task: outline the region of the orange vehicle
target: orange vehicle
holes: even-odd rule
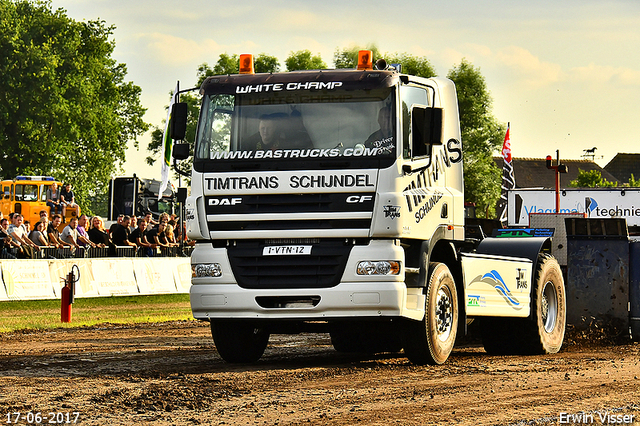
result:
[[[48,176],[19,176],[12,180],[4,180],[0,182],[2,189],[2,198],[0,202],[0,208],[4,216],[8,216],[11,212],[20,213],[24,216],[25,221],[30,221],[32,225],[40,219],[40,211],[46,210],[50,217],[52,216],[50,207],[46,205],[46,192],[53,183],[57,183],[59,188],[62,188],[62,182]],[[75,209],[68,209],[66,213],[67,219],[76,215]]]

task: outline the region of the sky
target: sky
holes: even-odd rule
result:
[[[221,1],[217,0],[52,0],[52,7],[65,9],[69,17],[78,21],[99,19],[116,27],[113,38],[116,44],[113,59],[128,66],[127,79],[142,88],[141,102],[147,110],[145,120],[155,126],[162,126],[171,92],[179,80],[181,88],[194,87],[198,65],[205,63],[214,66],[220,54],[263,53],[279,58],[282,70],[291,51],[307,50],[319,55],[331,68],[335,50],[375,43],[381,52],[402,53],[427,57],[441,77],[465,59],[479,69],[493,98],[493,114],[499,122],[510,123],[511,149],[514,157],[542,158],[559,152],[561,159],[582,159],[586,149],[597,148],[595,161],[603,167],[618,153],[639,153],[640,135],[640,2],[636,0],[546,0],[522,2],[499,0],[490,1],[452,0],[445,1],[373,0],[337,1],[273,0],[269,2],[250,0]],[[150,136],[148,132],[139,138],[140,149],[136,151],[130,141],[124,170],[125,174],[160,179],[159,160],[152,168],[144,163]]]

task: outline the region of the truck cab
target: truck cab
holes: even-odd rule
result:
[[[173,214],[175,210],[175,192],[170,184],[163,192],[162,197],[158,196],[161,185],[160,181],[153,179],[142,178],[138,177],[134,174],[133,176],[124,176],[112,178],[109,184],[109,197],[107,217],[107,221],[116,221],[119,214],[132,216],[143,217],[147,212],[151,212],[156,219],[163,213]]]

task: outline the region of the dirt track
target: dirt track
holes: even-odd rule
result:
[[[478,344],[458,347],[444,366],[416,367],[399,355],[349,356],[334,352],[327,335],[273,336],[261,361],[252,366],[233,366],[223,363],[215,351],[207,324],[198,322],[177,322],[126,327],[110,326],[82,329],[63,329],[47,332],[0,334],[0,422],[16,421],[16,413],[22,413],[18,424],[38,424],[32,413],[42,412],[41,423],[51,423],[51,413],[58,413],[57,421],[75,420],[74,412],[79,413],[78,423],[87,425],[128,424],[350,425],[355,424],[396,425],[620,424],[632,418],[631,424],[640,425],[640,343],[612,346],[570,344],[560,353],[552,356],[510,357],[488,356]],[[586,417],[568,417],[585,411]]]

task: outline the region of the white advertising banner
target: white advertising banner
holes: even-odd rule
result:
[[[94,284],[98,290],[99,296],[126,295],[132,295],[139,294],[139,290],[136,281],[133,268],[133,260],[124,258],[105,258],[103,259],[91,259],[91,266],[94,278]]]
[[[46,299],[59,299],[64,285],[63,279],[67,279],[70,272],[74,271],[74,292],[76,298],[126,295],[188,293],[191,285],[191,275],[190,258],[185,257],[177,258],[106,258],[39,260],[6,259],[0,260],[0,275],[2,279],[0,286],[0,301]]]
[[[44,260],[13,260],[9,262],[2,262],[2,279],[8,300],[43,299],[49,299],[55,297],[54,289],[51,282],[48,261]]]
[[[192,273],[190,259],[186,258],[186,262],[185,263],[184,258],[176,260],[176,265],[174,269],[174,277],[176,286],[178,293],[188,293],[190,292]]]
[[[600,188],[598,189],[564,189],[559,192],[559,212],[556,212],[556,195],[555,190],[541,189],[522,189],[510,190],[508,194],[508,226],[529,226],[529,213],[586,213],[587,217],[603,219],[616,218],[625,218],[628,226],[640,226],[640,188]]]
[[[1,286],[0,284],[0,302],[4,301],[8,301],[9,299],[7,295],[7,294],[4,282],[3,281]],[[1,275],[1,270],[0,272],[0,277]],[[1,264],[0,267],[1,269]]]
[[[134,271],[136,280],[140,294],[153,294],[176,293],[176,288],[173,271],[176,266],[172,259],[164,258],[148,258],[146,259],[138,259],[134,264]]]
[[[75,297],[98,297],[99,295],[94,279],[90,261],[86,260],[51,260],[49,266],[52,283],[56,295],[59,299],[61,290],[64,285],[63,280],[68,278],[69,273],[73,270],[74,274],[74,293]],[[73,268],[74,264],[78,268]]]

